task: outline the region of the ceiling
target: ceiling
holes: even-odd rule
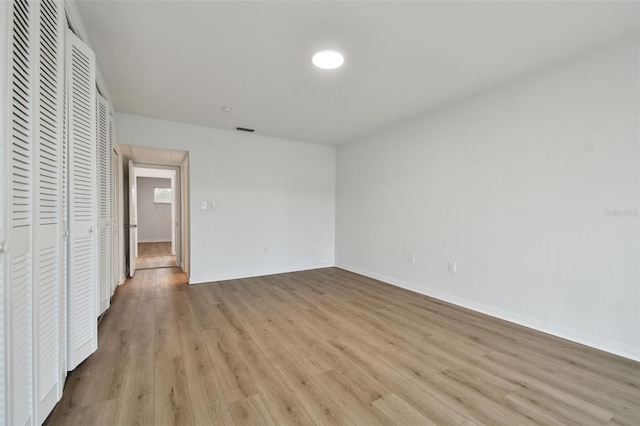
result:
[[[328,1],[275,2],[271,1],[78,1],[78,7],[116,110],[137,115],[227,129],[238,126],[254,128],[258,134],[308,142],[337,145],[362,137],[390,125],[527,74],[551,64],[638,33],[640,2],[490,1],[410,2]],[[345,54],[345,66],[336,70],[319,70],[310,63],[314,52],[328,48],[340,50]],[[232,112],[222,112],[222,106],[231,106]]]

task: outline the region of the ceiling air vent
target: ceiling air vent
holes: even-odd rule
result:
[[[241,131],[247,132],[251,133],[255,131],[255,129],[246,128],[242,127],[236,127],[236,130]]]

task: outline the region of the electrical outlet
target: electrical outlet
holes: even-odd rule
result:
[[[409,253],[409,262],[411,263],[415,263],[415,253]]]
[[[449,261],[448,264],[448,271],[452,273],[456,273],[456,262],[452,261]]]

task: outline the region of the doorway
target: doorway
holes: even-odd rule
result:
[[[176,259],[176,234],[174,224],[177,224],[176,215],[176,170],[135,167],[137,206],[137,235],[136,269],[150,269],[172,267],[177,266]]]
[[[125,217],[129,217],[126,235],[128,239],[126,258],[128,265],[128,274],[131,278],[137,269],[147,269],[179,267],[188,275],[189,267],[189,244],[188,231],[189,227],[188,198],[188,152],[157,149],[130,145],[121,145],[125,160],[125,165],[128,193]]]

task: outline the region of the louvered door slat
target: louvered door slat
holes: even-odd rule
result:
[[[62,210],[62,195],[59,189],[62,185],[63,111],[62,103],[64,78],[63,34],[63,5],[53,0],[40,0],[36,5],[36,44],[35,49],[36,85],[34,165],[35,163],[35,184],[34,275],[36,279],[35,294],[35,347],[35,407],[38,423],[42,423],[60,398],[64,374],[61,368],[61,357],[64,353],[61,332],[64,299],[63,295],[62,252],[64,248],[61,244]]]
[[[68,30],[67,35],[66,63],[67,75],[67,103],[68,119],[67,126],[69,157],[69,194],[68,215],[69,231],[68,292],[68,370],[73,369],[97,348],[98,281],[96,264],[97,260],[95,223],[96,217],[96,202],[94,195],[96,184],[95,166],[96,160],[95,146],[96,142],[95,73],[93,52]]]
[[[32,255],[32,190],[33,152],[32,139],[33,113],[32,109],[33,81],[33,3],[26,0],[17,0],[9,3],[10,27],[9,36],[11,40],[8,56],[9,60],[8,91],[11,97],[8,104],[8,129],[9,133],[8,168],[7,173],[11,185],[8,201],[8,240],[11,245],[11,251],[7,257],[9,273],[8,287],[9,349],[9,372],[11,395],[8,423],[24,425],[33,422],[32,411],[32,356],[33,352],[32,341],[33,286]]]

